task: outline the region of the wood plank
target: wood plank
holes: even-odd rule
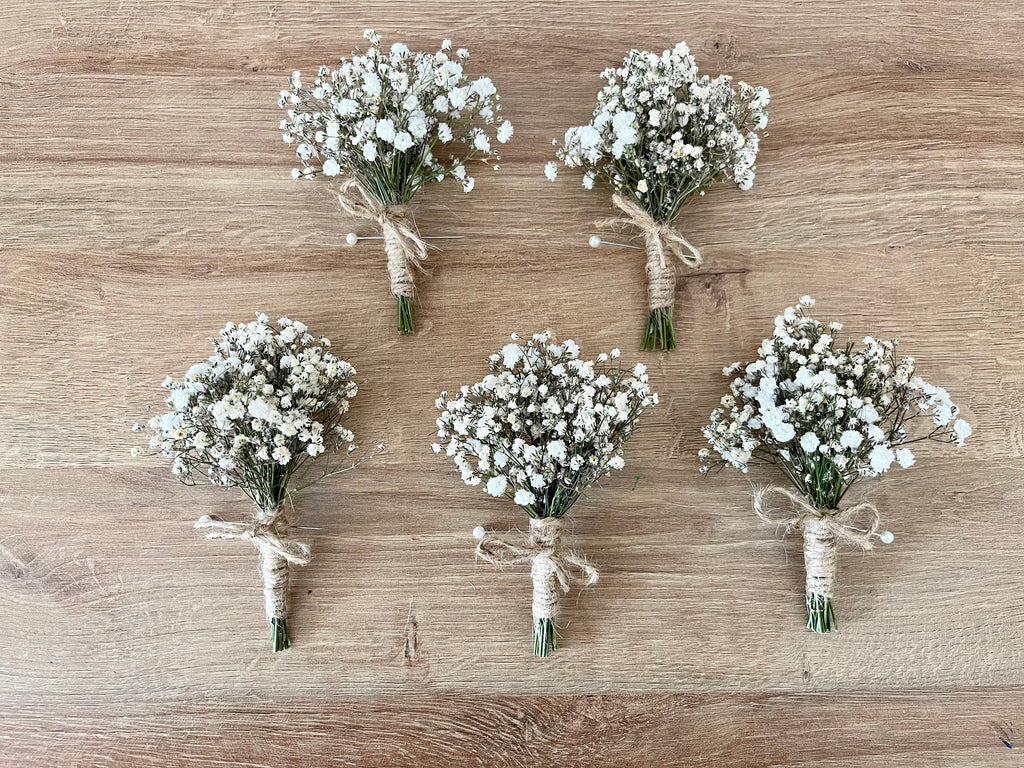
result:
[[[975,768],[1018,765],[1019,737],[1007,735],[1013,721],[1023,714],[1019,690],[991,689],[984,691],[940,691],[893,694],[724,694],[641,696],[628,694],[548,697],[460,696],[344,697],[328,709],[282,700],[260,699],[244,707],[143,705],[102,711],[79,705],[71,706],[59,726],[40,707],[0,708],[5,728],[0,735],[0,760],[10,756],[52,766],[104,765],[163,766],[171,754],[175,765],[251,768],[258,766],[453,766],[602,766],[643,765],[730,768],[881,767],[926,768],[941,765]]]

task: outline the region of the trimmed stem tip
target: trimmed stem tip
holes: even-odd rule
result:
[[[275,617],[271,619],[271,633],[273,652],[279,652],[290,648],[291,646],[287,625],[287,619]]]
[[[414,333],[415,329],[413,318],[412,298],[404,296],[397,296],[398,320],[399,330],[401,334],[410,334]]]
[[[534,656],[548,657],[552,651],[558,648],[556,627],[553,618],[539,618],[534,620]]]
[[[650,311],[649,318],[643,341],[643,350],[656,350],[671,351],[676,348],[672,318],[672,307],[659,307]]]
[[[817,633],[824,633],[831,632],[837,625],[831,598],[819,594],[809,593],[805,596],[808,613],[808,619],[807,628]]]

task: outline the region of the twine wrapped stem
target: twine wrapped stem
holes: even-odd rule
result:
[[[820,633],[829,632],[836,626],[833,604],[837,571],[839,544],[846,544],[856,549],[869,550],[873,548],[872,537],[884,538],[885,534],[879,534],[880,520],[878,509],[868,503],[862,503],[843,509],[817,509],[798,494],[781,487],[773,486],[756,490],[753,497],[753,509],[760,520],[778,526],[786,526],[787,531],[794,529],[800,530],[803,537],[803,549],[805,568],[805,588],[808,613],[808,628]],[[773,495],[780,496],[787,500],[790,510],[771,509],[766,500]],[[857,521],[866,516],[869,525],[865,528],[857,526]]]
[[[427,257],[427,245],[418,232],[406,206],[384,204],[375,199],[356,179],[348,178],[338,187],[337,198],[343,211],[353,217],[376,223],[380,230],[387,259],[387,266],[391,291],[398,301],[399,329],[401,333],[412,333],[414,329],[412,302],[415,289],[412,268],[422,268],[422,263]]]
[[[287,624],[288,602],[289,565],[305,566],[310,562],[311,554],[309,546],[288,536],[289,524],[282,508],[258,509],[253,522],[229,522],[203,515],[194,526],[207,539],[239,539],[251,541],[258,554],[258,569],[263,581],[266,617],[271,626],[272,645],[274,653],[291,647]]]
[[[484,534],[477,546],[477,557],[500,568],[530,562],[533,587],[532,608],[534,627],[534,655],[547,657],[557,647],[556,621],[558,614],[559,592],[567,593],[573,583],[588,587],[598,581],[598,571],[581,556],[560,544],[563,525],[562,517],[531,518],[529,533],[523,543],[516,542],[511,534]]]
[[[675,257],[691,268],[697,268],[704,262],[699,250],[677,231],[671,222],[658,222],[632,198],[617,193],[612,196],[613,205],[622,212],[623,216],[605,219],[594,223],[599,227],[617,228],[634,227],[643,237],[647,256],[646,271],[648,280],[649,318],[643,345],[645,349],[657,349],[672,350],[676,347],[672,322],[672,312],[675,298],[676,278]]]

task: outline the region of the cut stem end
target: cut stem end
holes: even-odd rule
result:
[[[275,653],[285,650],[291,647],[286,618],[278,618],[276,617],[271,619],[271,633],[273,649]]]
[[[548,657],[552,651],[557,650],[557,633],[555,624],[553,619],[549,618],[535,619],[534,626],[534,656]]]
[[[671,351],[676,348],[672,318],[672,307],[659,307],[650,311],[649,318],[643,342],[643,350],[656,350]]]
[[[413,310],[411,297],[401,296],[397,296],[398,320],[399,330],[401,334],[410,334],[414,333],[415,329],[413,318]]]
[[[832,599],[819,594],[809,593],[805,596],[808,613],[808,619],[807,628],[817,633],[825,633],[830,632],[837,627],[833,606]]]

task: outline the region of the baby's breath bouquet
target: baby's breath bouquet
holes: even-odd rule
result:
[[[613,189],[613,203],[624,216],[598,222],[598,226],[632,226],[644,237],[650,313],[643,348],[671,350],[676,347],[672,321],[676,278],[674,256],[691,268],[702,264],[701,252],[679,233],[674,225],[684,205],[720,179],[731,179],[743,190],[751,189],[760,140],[758,132],[767,125],[768,89],[739,82],[734,89],[730,75],[698,75],[697,65],[685,42],[661,53],[631,49],[621,67],[606,69],[601,75],[609,83],[600,91],[592,120],[586,125],[569,128],[555,155],[567,167],[583,168],[583,186],[590,190],[599,179]],[[558,163],[551,160],[544,171],[551,180],[556,178]]]
[[[463,47],[452,53],[452,42],[446,39],[436,53],[413,52],[403,43],[394,43],[388,52],[380,47],[380,35],[368,29],[364,36],[371,45],[365,52],[356,51],[335,69],[322,65],[311,86],[304,85],[299,72],[292,73],[289,89],[282,91],[278,106],[287,110],[287,117],[280,125],[285,143],[294,144],[302,167],[291,171],[295,179],[322,176],[337,183],[338,200],[346,214],[378,223],[383,239],[392,294],[397,297],[399,332],[410,333],[414,330],[412,303],[415,287],[410,267],[419,267],[426,258],[426,244],[419,234],[407,208],[418,190],[430,182],[451,178],[469,193],[476,183],[466,169],[474,159],[485,163],[500,160],[497,145],[508,141],[514,131],[511,123],[500,118],[500,97],[489,77],[471,79],[462,69],[470,54]]]
[[[214,485],[238,487],[254,504],[253,521],[231,522],[204,516],[194,526],[206,537],[250,540],[259,554],[259,570],[264,583],[265,605],[275,653],[290,646],[287,618],[288,564],[303,566],[309,562],[310,546],[291,538],[284,506],[296,489],[289,488],[292,480],[312,459],[332,449],[355,450],[353,433],[341,423],[356,392],[355,369],[329,352],[330,342],[326,337],[314,338],[303,323],[281,317],[276,328],[265,314],[258,314],[255,321],[245,324],[228,323],[214,342],[215,352],[208,360],[192,366],[180,381],[168,377],[162,384],[169,392],[165,400],[170,410],[149,420],[150,446],[172,461],[172,472],[185,484],[194,485],[197,474],[207,478]],[[357,462],[342,470],[324,473],[300,487],[356,466]],[[139,423],[136,432],[147,428]]]
[[[875,537],[888,544],[894,537],[887,531],[879,532],[880,518],[874,506],[864,503],[840,510],[844,496],[859,478],[878,476],[896,465],[907,469],[916,462],[909,445],[929,439],[962,445],[972,430],[946,392],[915,375],[915,359],[896,355],[898,340],[882,341],[866,336],[860,349],[851,342],[839,345],[834,336],[843,326],[834,322],[827,326],[806,314],[815,302],[806,296],[775,319],[774,336],[761,342],[758,360],[749,364],[735,363],[722,371],[735,379],[703,432],[712,448],[700,451],[703,473],[715,464],[735,467],[745,473],[752,463],[767,463],[780,469],[797,491],[774,487],[755,492],[753,509],[762,520],[803,532],[808,628],[825,633],[835,628],[833,597],[838,543],[869,550]],[[793,510],[780,513],[769,509],[766,500],[772,495],[781,497]]]
[[[478,556],[498,566],[530,563],[533,586],[534,654],[546,657],[557,645],[556,627],[558,591],[567,592],[574,581],[587,586],[597,581],[597,571],[581,556],[565,548],[560,539],[565,515],[588,488],[613,469],[623,469],[622,448],[645,410],[659,401],[651,390],[643,363],[625,371],[617,364],[618,349],[588,362],[579,358],[579,347],[569,339],[560,344],[551,343],[551,332],[543,332],[522,345],[514,341],[489,357],[490,374],[474,385],[464,386],[452,399],[443,391],[435,406],[442,412],[437,421],[439,442],[432,445],[435,453],[444,452],[453,459],[467,485],[481,485],[489,496],[509,498],[530,516],[530,535],[521,543],[477,529]]]

